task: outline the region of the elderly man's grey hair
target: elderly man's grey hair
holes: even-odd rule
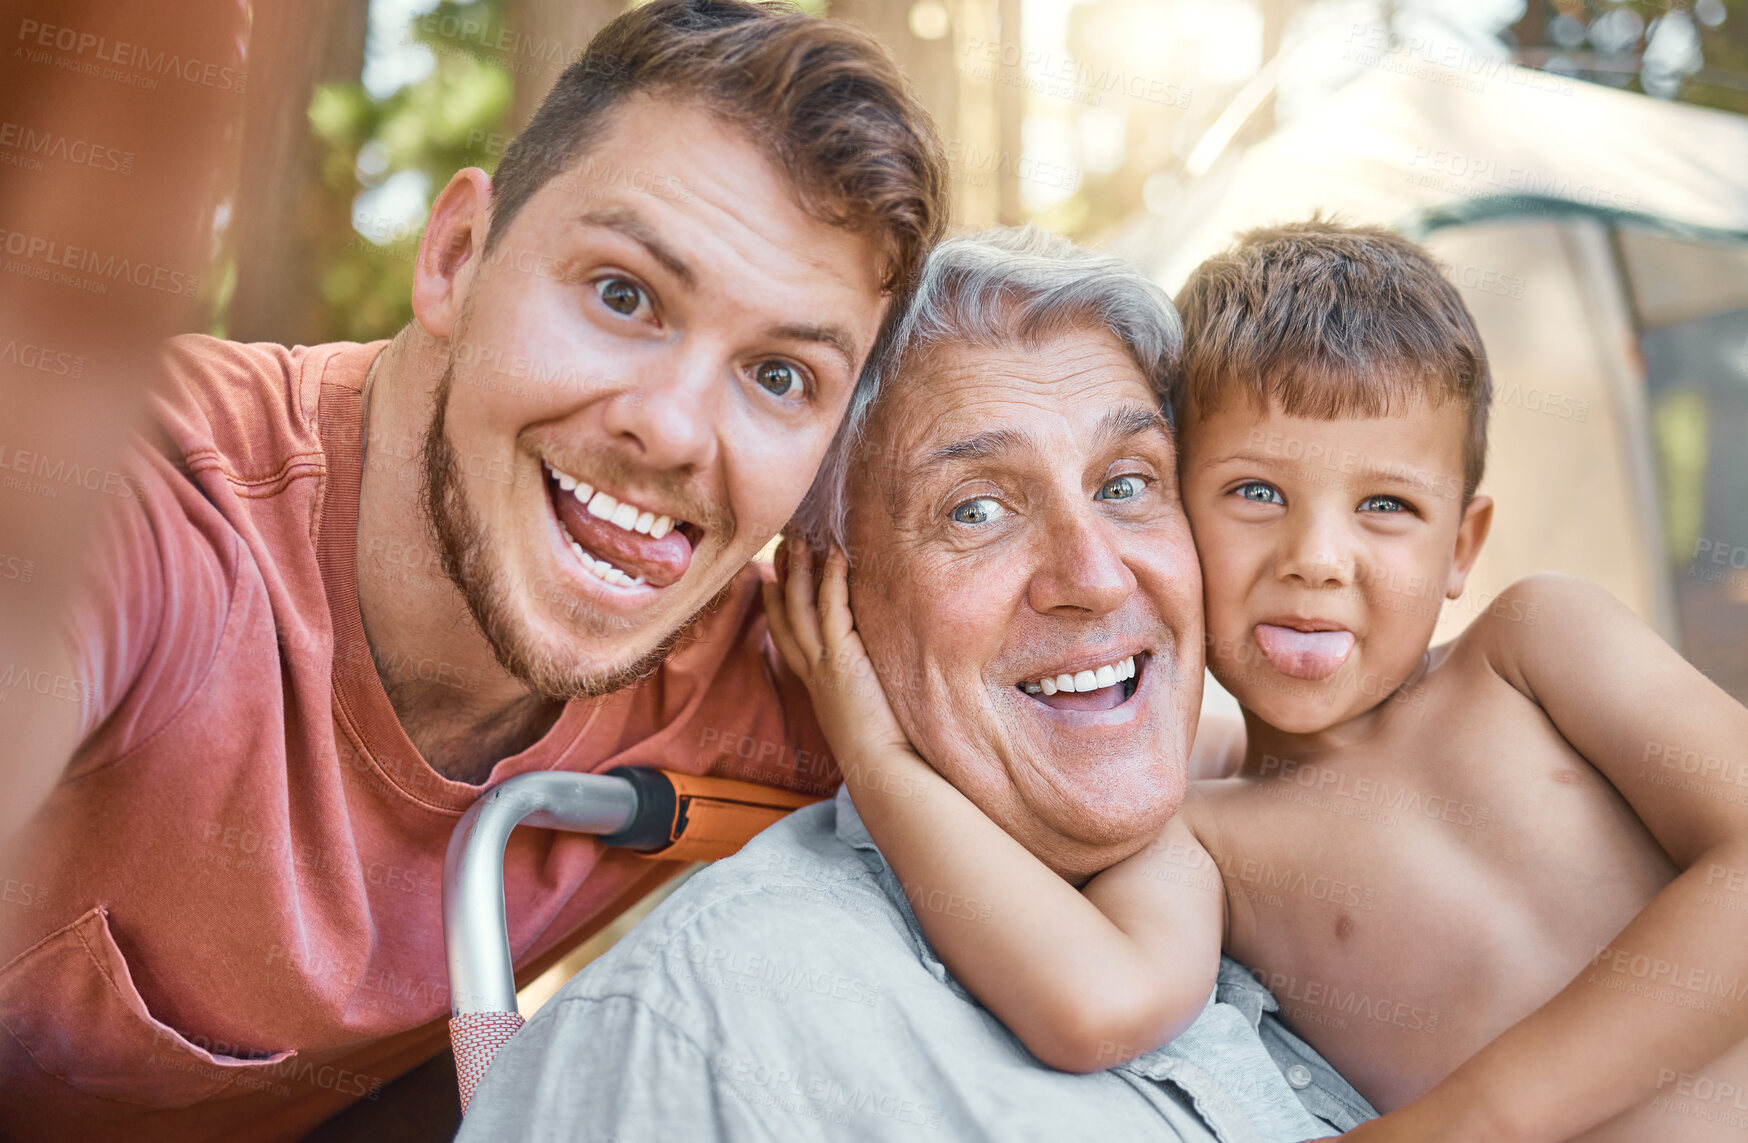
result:
[[[1177,383],[1182,337],[1181,321],[1167,294],[1134,267],[1113,256],[1089,250],[1031,226],[1021,228],[993,228],[950,239],[937,246],[926,261],[909,309],[893,328],[883,348],[871,355],[840,431],[791,527],[816,545],[832,542],[845,547],[848,509],[846,486],[870,414],[887,385],[932,348],[953,343],[996,348],[1033,345],[1051,334],[1078,327],[1103,327],[1127,348],[1169,420],[1172,390]]]

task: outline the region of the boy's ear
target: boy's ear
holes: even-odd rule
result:
[[[1453,560],[1447,580],[1446,598],[1454,600],[1461,596],[1467,577],[1479,554],[1490,528],[1493,505],[1491,498],[1484,495],[1475,495],[1466,508],[1457,535]]]

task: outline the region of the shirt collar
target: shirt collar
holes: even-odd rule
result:
[[[840,785],[835,798],[836,814],[836,835],[839,840],[854,849],[879,855],[879,851],[855,807],[846,784]]]

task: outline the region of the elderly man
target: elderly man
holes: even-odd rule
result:
[[[1159,411],[1175,369],[1179,328],[1165,296],[1132,269],[1035,232],[1000,231],[956,240],[937,249],[887,361],[884,393],[868,415],[855,467],[826,470],[812,502],[814,527],[849,539],[858,627],[903,728],[923,756],[988,815],[1064,877],[1078,881],[1141,848],[1181,804],[1201,687],[1203,639],[1196,555],[1173,489],[1174,444]],[[478,1090],[461,1138],[764,1139],[890,1138],[1300,1140],[1344,1131],[1371,1113],[1364,1100],[1274,1018],[1275,1002],[1240,966],[1228,961],[1203,1016],[1173,1043],[1106,1072],[1074,1076],[1045,1068],[943,968],[914,918],[922,908],[976,917],[980,903],[898,883],[843,792],[835,801],[800,811],[688,883],[610,954],[570,983],[504,1050]],[[1061,718],[1015,688],[1041,665],[1095,660],[1116,646],[1145,652],[1132,696],[1118,711]],[[1141,511],[1117,509],[1107,491],[1120,475],[1155,482],[1163,493]],[[968,541],[968,527],[1014,516],[998,543]]]

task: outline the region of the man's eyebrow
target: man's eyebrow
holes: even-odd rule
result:
[[[1104,447],[1139,436],[1155,432],[1163,433],[1170,440],[1171,432],[1169,422],[1158,410],[1139,405],[1129,404],[1110,410],[1103,414],[1093,430],[1093,439],[1097,446]]]
[[[1026,448],[1034,443],[1030,435],[1023,430],[1010,427],[985,430],[967,438],[938,447],[925,456],[913,471],[913,477],[953,463],[990,459],[1001,454]]]
[[[767,336],[778,339],[817,342],[825,345],[841,355],[849,372],[856,374],[860,355],[854,338],[843,326],[800,323],[782,325],[767,331]]]
[[[921,476],[932,470],[952,463],[990,459],[1003,453],[1025,449],[1040,451],[1029,434],[1020,429],[1005,427],[983,431],[967,438],[938,447],[923,458],[913,471],[913,476]],[[1102,415],[1092,431],[1096,446],[1101,447],[1157,431],[1169,435],[1169,424],[1159,412],[1139,405],[1127,405],[1107,411]]]
[[[657,237],[652,227],[634,210],[620,205],[583,212],[577,219],[583,224],[612,230],[642,245],[657,262],[689,288],[695,287],[696,279],[690,267]]]

